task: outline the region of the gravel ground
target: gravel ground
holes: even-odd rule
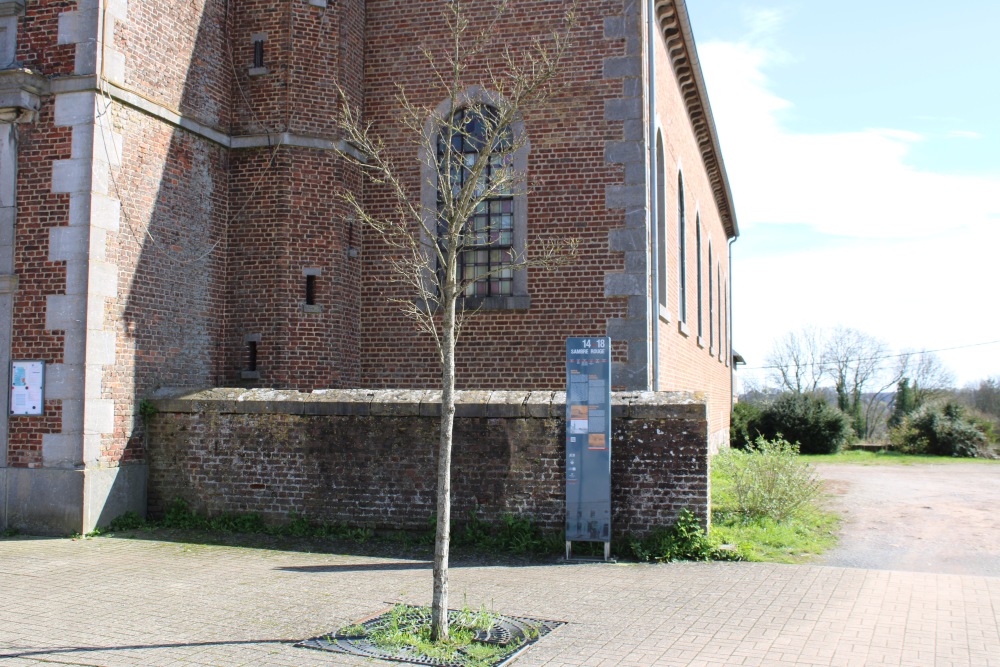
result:
[[[922,465],[816,465],[833,497],[833,507],[845,517],[839,546],[817,564],[857,568],[1000,577],[1000,465],[993,463],[951,463]]]

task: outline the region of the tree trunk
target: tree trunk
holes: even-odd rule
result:
[[[437,516],[433,578],[432,629],[431,636],[432,641],[446,640],[449,636],[448,601],[448,569],[450,540],[451,482],[450,473],[455,405],[455,298],[449,294],[450,298],[445,297],[442,329],[442,396],[438,453],[437,498]],[[454,292],[446,286],[447,292]]]

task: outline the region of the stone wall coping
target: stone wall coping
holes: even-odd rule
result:
[[[328,389],[303,392],[293,390],[226,388],[199,389],[165,388],[155,392],[150,400],[159,412],[170,413],[210,412],[236,414],[285,414],[303,416],[343,416],[432,417],[440,415],[441,394],[439,390],[389,389]],[[565,391],[461,390],[456,392],[456,418],[565,418]],[[653,419],[682,419],[705,420],[707,416],[707,397],[701,392],[622,391],[612,393],[612,414],[614,418]]]

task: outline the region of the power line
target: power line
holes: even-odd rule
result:
[[[844,360],[848,362],[869,361],[881,361],[896,358],[921,354],[941,352],[1000,344],[1000,340],[990,341],[935,349],[905,352],[885,355],[860,357],[859,358]],[[817,361],[799,364],[777,365],[758,366],[752,367],[746,366],[741,370],[774,370],[793,365],[801,367],[808,367],[813,366],[824,365],[827,362]]]

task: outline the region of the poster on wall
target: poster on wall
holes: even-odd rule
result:
[[[10,415],[42,415],[44,410],[44,389],[45,361],[23,360],[11,362]]]
[[[611,536],[611,340],[606,337],[589,338],[568,338],[566,350],[567,385],[566,412],[566,523],[567,560],[570,556],[572,541],[605,542],[606,559]]]

